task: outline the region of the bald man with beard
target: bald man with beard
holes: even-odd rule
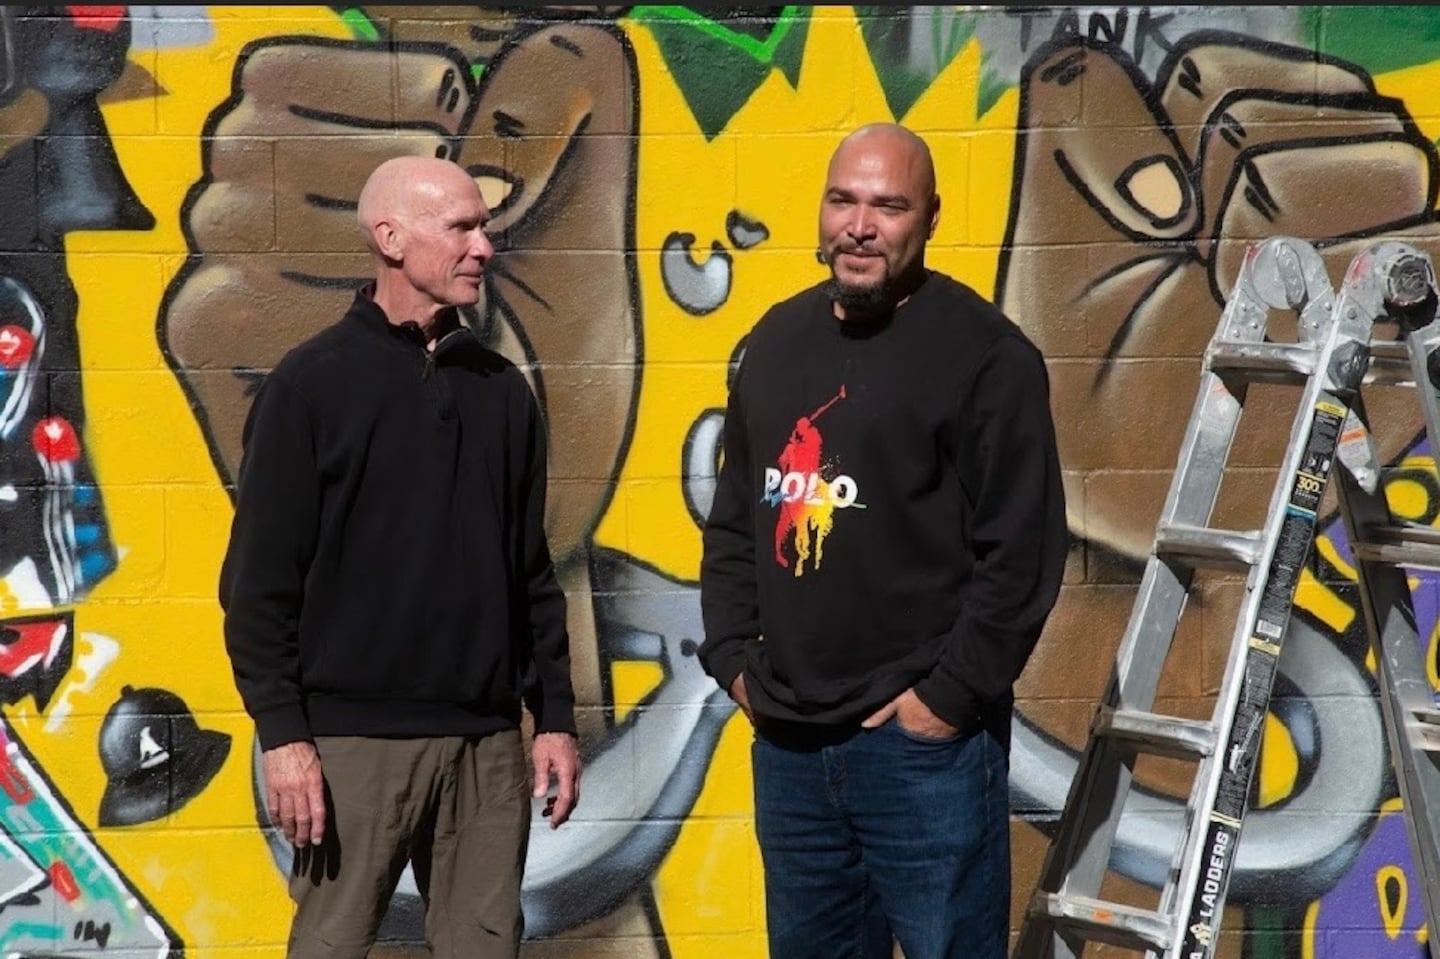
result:
[[[290,351],[265,378],[246,421],[234,520],[220,582],[226,644],[240,695],[257,728],[269,814],[297,850],[289,888],[296,905],[288,956],[363,959],[408,861],[426,905],[425,936],[435,957],[516,957],[523,926],[519,899],[533,797],[544,797],[551,827],[565,823],[578,799],[579,776],[564,594],[557,584],[545,536],[546,436],[538,403],[522,374],[461,324],[458,310],[478,303],[493,248],[484,230],[490,214],[473,179],[451,161],[405,156],[377,166],[359,196],[358,221],[375,270],[342,319]],[[534,718],[532,761],[527,769],[520,730],[522,705]]]
[[[766,916],[771,959],[889,959],[895,939],[908,959],[1003,959],[1007,947],[1010,877],[1007,774],[1013,687],[1057,598],[1067,547],[1064,501],[1043,357],[1017,326],[971,288],[925,266],[924,253],[941,214],[935,171],[926,142],[902,126],[874,123],[847,136],[833,153],[820,203],[819,241],[831,277],[773,306],[752,330],[730,392],[716,492],[706,523],[700,582],[705,631],[700,660],[752,722],[756,833],[765,873]]]

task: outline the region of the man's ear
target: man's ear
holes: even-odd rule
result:
[[[929,227],[928,230],[927,239],[933,239],[938,223],[941,205],[941,199],[938,193],[932,196]]]
[[[385,219],[379,219],[372,228],[372,239],[375,249],[388,260],[401,261],[403,257],[403,238],[399,226],[393,221]]]

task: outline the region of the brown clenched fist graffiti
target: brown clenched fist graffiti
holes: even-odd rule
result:
[[[474,82],[471,62],[453,46],[431,42],[376,44],[307,39],[261,41],[245,50],[236,67],[234,96],[213,114],[205,132],[205,177],[186,202],[185,225],[195,256],[169,289],[160,334],[207,434],[221,479],[232,483],[239,463],[242,426],[257,382],[291,346],[338,319],[371,269],[355,221],[356,199],[374,166],[396,155],[448,156],[472,172],[495,216],[489,228],[498,253],[489,265],[485,296],[470,320],[492,346],[524,368],[545,408],[550,431],[551,481],[547,526],[558,563],[583,547],[606,505],[630,429],[636,395],[639,344],[634,283],[631,271],[635,109],[633,56],[620,33],[607,27],[566,22],[510,34]]]
[[[1147,555],[1199,378],[1199,357],[1214,330],[1248,242],[1287,234],[1321,245],[1336,287],[1350,258],[1379,232],[1433,249],[1440,234],[1435,218],[1437,154],[1399,101],[1379,96],[1365,71],[1306,50],[1204,32],[1178,43],[1151,83],[1118,47],[1076,37],[1039,51],[1022,74],[1015,198],[997,289],[1003,307],[1053,358],[1053,398],[1073,529],[1131,558]],[[1236,449],[1234,464],[1273,467],[1294,409],[1289,405],[1274,412],[1274,449]],[[1371,402],[1374,420],[1420,422],[1412,398],[1396,395],[1394,410]],[[1268,498],[1268,475],[1258,502]]]
[[[637,109],[632,54],[619,32],[597,26],[567,25],[548,27],[501,51],[488,67],[469,134],[460,139],[457,160],[484,182],[495,182],[503,198],[491,204],[497,256],[487,268],[491,319],[504,333],[500,344],[513,343],[507,354],[539,365],[533,377],[550,425],[550,477],[547,525],[552,549],[560,559],[581,546],[601,517],[630,434],[638,388],[640,333],[632,254]]]

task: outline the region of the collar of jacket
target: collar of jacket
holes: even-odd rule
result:
[[[349,314],[357,320],[364,329],[397,343],[425,351],[427,343],[424,333],[417,322],[410,320],[394,324],[384,311],[372,300],[375,287],[373,282],[357,289]],[[460,322],[458,309],[450,307],[440,313],[437,318],[437,342],[464,325]]]

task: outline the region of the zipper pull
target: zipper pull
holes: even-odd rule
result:
[[[461,327],[447,333],[432,343],[426,351],[426,362],[422,379],[428,379],[436,366],[436,359],[447,341],[468,335],[468,328]]]

